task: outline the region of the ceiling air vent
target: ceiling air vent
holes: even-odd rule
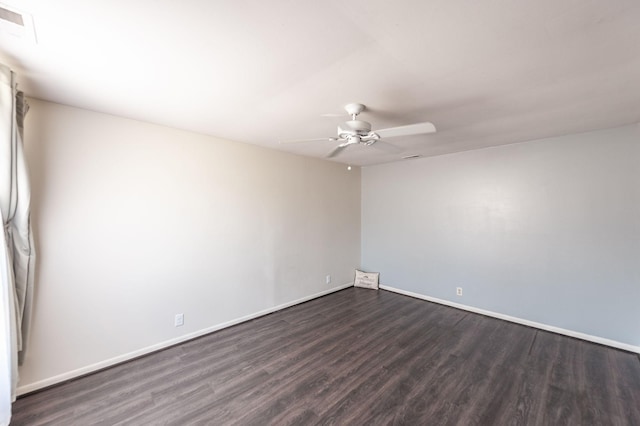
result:
[[[421,158],[421,155],[410,155],[402,157],[403,160],[407,160]]]
[[[21,14],[12,11],[2,7],[0,7],[0,19],[13,23],[20,26],[24,26],[24,21]]]
[[[36,39],[31,15],[25,13],[8,6],[0,3],[0,37],[14,41],[29,41],[35,43]]]

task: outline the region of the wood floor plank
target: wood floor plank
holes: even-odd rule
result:
[[[640,379],[640,355],[627,353],[622,351],[607,351],[608,360],[609,360],[607,371],[610,374],[611,384],[615,389],[615,399],[617,407],[617,411],[622,418],[627,419],[640,419]]]
[[[391,424],[400,425],[432,424],[453,425],[640,425],[640,360],[638,355],[388,292],[351,288],[212,333],[153,354],[18,399],[13,407],[13,425],[190,425],[194,424],[236,425]]]

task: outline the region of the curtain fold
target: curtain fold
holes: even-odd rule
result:
[[[24,357],[29,333],[33,295],[35,255],[30,219],[30,188],[22,142],[24,117],[28,108],[22,92],[18,92],[14,73],[7,67],[0,64],[0,213],[2,218],[3,230],[0,240],[0,300],[2,312],[0,316],[0,362],[0,371],[6,380],[0,379],[0,424],[9,421],[11,402],[15,400],[15,394],[18,378],[18,365]],[[6,409],[8,401],[8,413]]]

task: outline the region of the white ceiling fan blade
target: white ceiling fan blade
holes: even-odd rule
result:
[[[435,127],[432,123],[428,122],[422,122],[424,123],[419,123],[408,125],[384,129],[374,131],[382,138],[387,138],[420,134],[432,133],[436,131]]]
[[[288,140],[280,141],[277,143],[282,144],[289,144],[304,143],[308,142],[325,141],[333,141],[337,140],[336,138],[332,137],[325,137],[323,138],[304,139],[296,140]]]
[[[384,142],[384,141],[379,140],[372,144],[371,145],[372,147],[386,152],[389,153],[393,153],[393,154],[402,152],[401,148],[395,145]]]
[[[343,145],[341,144],[332,150],[326,157],[328,158],[332,158],[339,154],[341,151],[345,149],[348,145]]]

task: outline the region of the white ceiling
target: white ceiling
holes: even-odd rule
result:
[[[20,74],[20,85],[28,96],[321,158],[334,148],[335,142],[311,142],[294,145],[279,145],[278,140],[335,136],[337,124],[346,117],[327,117],[322,114],[343,112],[342,106],[353,101],[366,104],[370,110],[360,115],[377,129],[431,120],[439,130],[436,134],[386,140],[404,149],[399,155],[363,146],[351,146],[333,160],[361,166],[389,162],[409,154],[434,155],[640,122],[640,0],[402,0],[267,0],[91,0],[0,0],[4,4],[32,15],[38,43],[0,37],[0,59]]]

